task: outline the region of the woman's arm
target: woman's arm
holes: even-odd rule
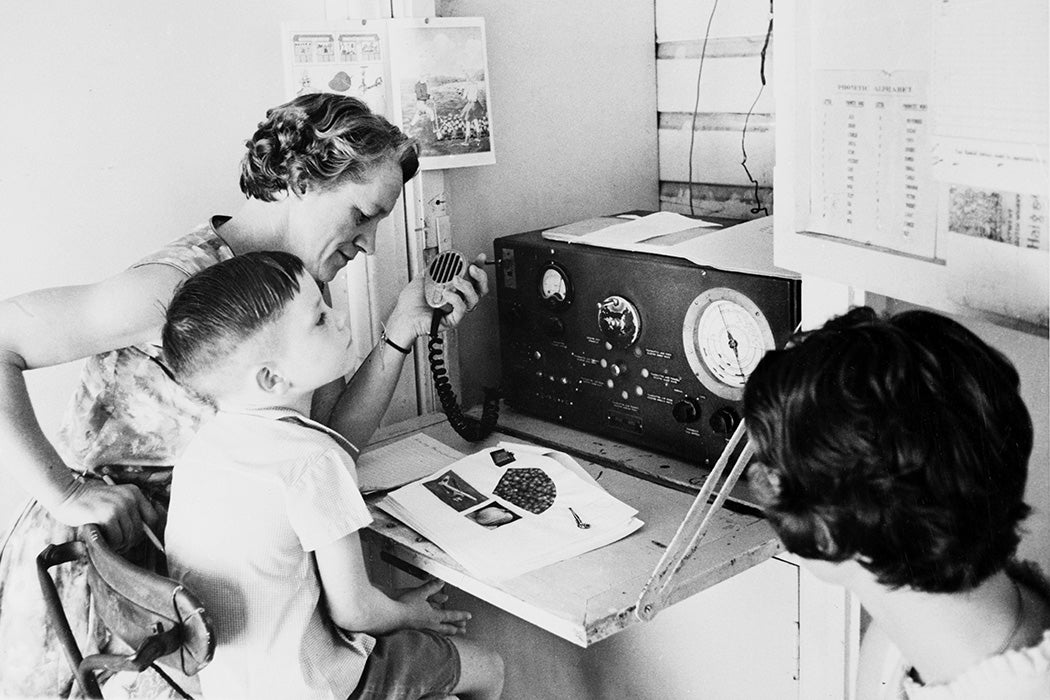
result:
[[[402,629],[428,629],[450,635],[462,632],[470,616],[467,612],[441,609],[439,603],[445,597],[439,593],[444,583],[432,581],[404,592],[396,598],[392,598],[373,586],[368,578],[358,533],[354,532],[328,545],[318,548],[315,553],[319,573],[329,612],[334,623],[341,628],[354,632],[380,634]]]
[[[175,287],[185,276],[168,266],[151,265],[132,269],[105,281],[90,285],[45,289],[0,301],[0,452],[3,456],[4,468],[59,521],[71,526],[97,521],[110,542],[119,547],[126,539],[135,539],[141,531],[141,520],[153,523],[158,515],[135,486],[111,487],[79,479],[68,469],[41,430],[30,402],[23,371],[60,364],[139,342],[157,341],[163,321],[165,307]]]
[[[388,407],[407,356],[382,341],[374,348],[340,394],[325,423],[342,434],[361,451],[367,445]],[[398,301],[386,325],[387,338],[401,347],[410,348],[418,336],[429,335],[433,309],[424,300],[422,278],[417,278],[408,284],[399,295]],[[455,284],[458,293],[446,293],[446,300],[452,308],[442,321],[442,329],[454,328],[488,291],[488,278],[483,268],[484,258],[482,254],[469,270],[474,283],[457,277]]]

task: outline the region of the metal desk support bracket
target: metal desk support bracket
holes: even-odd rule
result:
[[[667,605],[667,601],[673,589],[671,585],[675,576],[695,552],[714,515],[723,505],[754,453],[751,443],[747,441],[713,501],[711,497],[732,454],[736,449],[745,433],[744,424],[741,420],[689,509],[679,528],[640,594],[635,610],[635,615],[644,622],[650,620]]]

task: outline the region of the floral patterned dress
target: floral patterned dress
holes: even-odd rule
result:
[[[56,446],[66,463],[89,477],[108,475],[117,483],[135,483],[156,503],[167,506],[172,460],[192,436],[208,409],[190,398],[169,376],[159,345],[145,344],[112,350],[86,359],[79,384],[66,412]],[[41,506],[30,503],[10,532],[0,554],[0,697],[65,697],[79,692],[46,613],[36,575],[35,558],[48,544],[72,540],[75,530],[54,521]],[[167,264],[188,276],[234,255],[215,231],[227,218],[214,218],[134,265]],[[86,653],[109,648],[111,643],[91,612],[84,571],[79,567],[66,565],[52,570],[72,628]],[[155,690],[143,690],[143,694],[156,694]]]

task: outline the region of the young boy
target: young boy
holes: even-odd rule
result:
[[[786,546],[820,578],[848,587],[874,618],[864,640],[859,671],[858,698],[1050,698],[1050,583],[1034,569],[1013,560],[1028,507],[1023,501],[1033,436],[1030,416],[1020,396],[1018,374],[1006,358],[956,322],[933,312],[909,311],[881,320],[866,306],[827,323],[822,329],[801,335],[788,349],[767,353],[749,378],[743,395],[747,432],[757,452],[750,479],[765,503],[766,514]]]
[[[175,378],[218,409],[176,462],[166,537],[170,570],[201,598],[214,624],[217,646],[213,662],[200,673],[205,698],[410,698],[455,693],[465,698],[498,699],[504,681],[500,655],[453,636],[463,631],[469,613],[442,609],[441,582],[430,582],[392,598],[370,585],[357,532],[372,521],[357,486],[354,458],[359,451],[340,436],[308,418],[313,391],[350,371],[350,333],[344,315],[331,309],[297,257],[284,253],[262,252],[242,254],[201,271],[183,283],[170,304],[163,332],[164,357]]]

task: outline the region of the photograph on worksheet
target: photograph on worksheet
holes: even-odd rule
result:
[[[388,106],[386,83],[388,66],[386,21],[378,20],[357,20],[306,25],[285,24],[282,28],[282,38],[285,69],[285,83],[288,97],[317,92],[329,92],[360,98],[376,113],[387,114]]]
[[[390,22],[391,60],[395,122],[420,143],[421,169],[435,169],[494,164],[493,128],[485,43],[484,19],[480,18],[427,18],[398,20]]]

